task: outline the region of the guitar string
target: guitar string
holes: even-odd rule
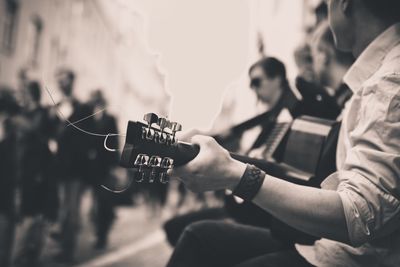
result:
[[[68,123],[68,126],[71,126],[77,130],[84,133],[88,135],[99,137],[106,137],[111,134],[103,134],[91,132],[83,129],[75,125],[75,123],[82,121],[83,119],[76,122],[73,122],[69,121],[59,109],[50,91],[46,86],[45,88],[52,102],[54,107],[61,118],[63,120]],[[113,135],[123,137],[127,136],[125,135],[113,133]]]
[[[131,177],[129,180],[128,184],[123,189],[119,190],[115,190],[111,189],[103,184],[100,185],[102,188],[108,191],[116,194],[120,194],[124,192],[130,188],[132,184],[134,179]]]
[[[110,136],[126,137],[126,135],[125,135],[114,133],[103,134],[95,133],[85,130],[77,126],[76,123],[80,122],[91,117],[95,115],[96,114],[92,114],[92,115],[82,119],[75,122],[72,122],[68,120],[57,106],[56,101],[55,101],[51,92],[48,88],[46,85],[45,89],[47,92],[53,104],[53,106],[56,110],[60,119],[68,123],[67,127],[71,126],[75,129],[85,134],[92,136],[100,137],[104,137],[103,147],[108,151],[112,152],[116,152],[121,150],[119,149],[108,148],[107,141]],[[114,190],[108,187],[103,184],[100,185],[102,188],[110,192],[119,194],[125,192],[131,185],[133,181],[133,180],[132,176],[129,181],[127,186],[124,189],[120,190]],[[100,111],[96,112],[99,113]]]
[[[84,121],[90,118],[95,116],[96,115],[105,111],[106,111],[106,108],[102,108],[102,109],[88,116],[78,120],[72,123],[75,125],[80,122]],[[68,127],[72,124],[68,124],[67,127]]]

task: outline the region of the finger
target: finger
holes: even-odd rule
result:
[[[167,171],[167,175],[172,178],[176,178],[177,174],[176,176],[176,173],[174,169],[170,169],[168,170]]]
[[[180,178],[182,175],[182,171],[181,173],[180,168],[172,168],[174,169],[170,169],[167,171],[167,175],[173,178],[181,180]]]
[[[195,135],[191,138],[191,142],[194,144],[197,144],[201,147],[211,143],[214,139],[212,137],[203,135]]]
[[[193,129],[191,129],[187,131],[177,133],[177,139],[182,141],[185,142],[190,142],[191,138],[195,135],[197,135],[201,133],[201,131],[197,129],[191,128]]]
[[[167,173],[168,177],[172,180],[176,180],[181,181],[181,180],[178,175],[175,174],[174,170],[171,169],[167,171]]]

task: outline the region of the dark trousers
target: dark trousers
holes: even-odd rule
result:
[[[67,260],[73,260],[80,230],[81,222],[81,202],[85,187],[84,183],[81,180],[75,179],[73,180],[69,180],[64,182],[64,198],[62,202],[62,212],[64,213],[61,220],[61,240],[62,253],[63,257]]]
[[[175,246],[177,243],[185,228],[189,225],[195,222],[206,220],[218,220],[227,219],[228,215],[224,208],[209,208],[177,216],[172,218],[166,222],[163,227],[168,241],[171,246]]]
[[[225,206],[221,208],[210,208],[192,212],[177,216],[165,222],[164,227],[167,239],[171,246],[175,246],[179,238],[186,227],[193,223],[205,220],[217,220],[232,219],[237,223],[270,229],[272,237],[288,245],[292,245],[296,243],[312,245],[318,238],[311,236],[291,227],[275,218],[270,214],[252,203],[246,202],[239,204],[234,204],[233,198],[226,198]]]
[[[12,252],[14,238],[15,230],[15,218],[9,214],[0,212],[0,266],[8,267],[10,264]]]
[[[111,229],[113,223],[115,219],[115,215],[114,208],[115,207],[113,195],[99,186],[95,186],[93,191],[94,197],[94,223],[96,227],[96,231],[97,241],[99,245],[106,245],[108,239],[108,235]]]
[[[268,229],[222,221],[203,221],[189,225],[184,231],[175,248],[167,267],[251,267],[255,266],[274,267],[292,266],[301,267],[308,267],[312,266],[303,259],[297,252],[293,246],[274,238]]]

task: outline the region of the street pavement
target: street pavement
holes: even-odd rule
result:
[[[78,245],[76,252],[76,259],[73,264],[61,264],[54,261],[54,257],[59,251],[59,246],[52,238],[48,238],[42,257],[41,266],[46,267],[133,267],[164,267],[172,251],[172,250],[166,242],[164,233],[161,228],[164,220],[171,216],[166,209],[160,216],[154,217],[150,217],[149,206],[142,204],[138,204],[132,207],[121,207],[117,209],[117,218],[111,233],[108,248],[104,250],[95,250],[94,245],[95,241],[94,228],[89,216],[92,203],[91,193],[89,191],[84,194],[81,211],[82,217],[82,225]],[[20,245],[21,239],[18,235],[19,230],[17,228],[17,241],[15,246]]]

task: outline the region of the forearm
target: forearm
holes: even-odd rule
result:
[[[253,200],[253,202],[273,215],[277,218],[291,226],[306,233],[319,237],[327,238],[347,243],[348,241],[348,235],[345,217],[341,200],[339,194],[334,191],[315,188],[297,185],[271,176],[267,175],[264,182],[263,186]]]

